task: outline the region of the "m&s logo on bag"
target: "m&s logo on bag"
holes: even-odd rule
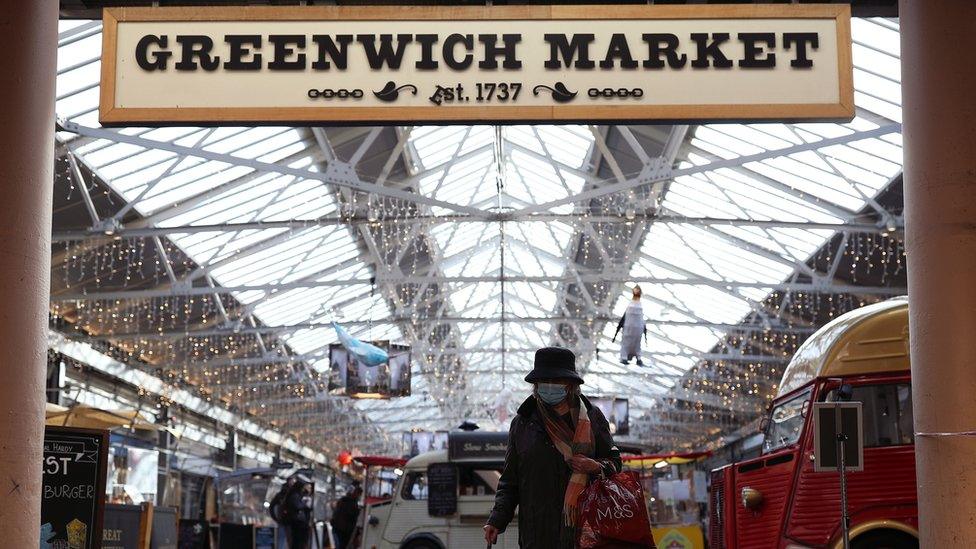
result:
[[[618,505],[612,499],[608,502],[612,505],[601,506],[597,510],[597,521],[602,524],[605,519],[619,520],[623,519],[632,518],[634,515],[633,511],[630,505]]]

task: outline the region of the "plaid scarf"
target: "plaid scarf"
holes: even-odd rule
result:
[[[537,406],[545,428],[551,440],[557,449],[566,460],[575,455],[581,455],[592,458],[595,456],[595,446],[589,418],[578,394],[573,394],[556,406],[549,406],[536,397]],[[566,489],[563,505],[564,528],[574,532],[579,518],[578,499],[587,485],[589,478],[586,473],[573,472]],[[570,413],[572,427],[561,417]]]

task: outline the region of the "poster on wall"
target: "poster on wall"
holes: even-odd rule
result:
[[[422,453],[431,451],[448,449],[449,434],[445,431],[431,432],[420,431],[416,432],[405,432],[403,435],[403,445],[405,456],[413,457]]]
[[[100,549],[102,545],[102,535],[108,455],[108,431],[65,427],[46,426],[43,442],[41,524],[40,549],[70,548],[75,549]]]
[[[598,407],[603,413],[611,427],[611,432],[616,435],[625,436],[629,434],[629,399],[616,397],[598,397],[589,397],[591,404]]]
[[[330,344],[330,361],[329,390],[335,394],[342,394],[356,398],[390,398],[410,395],[411,375],[411,355],[409,346],[392,344],[387,341],[372,342],[388,354],[389,359],[385,362],[372,366],[361,362],[341,344]]]
[[[299,122],[392,124],[424,122],[531,122],[777,120],[851,120],[854,114],[849,5],[619,5],[607,10],[583,6],[404,6],[198,7],[106,8],[104,12],[99,117],[101,125],[186,123]]]

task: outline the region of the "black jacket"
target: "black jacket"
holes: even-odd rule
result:
[[[310,523],[312,516],[312,509],[305,497],[305,495],[301,489],[296,488],[291,491],[287,498],[287,504],[290,510],[289,517],[289,522],[293,525],[302,526],[306,526]]]
[[[563,500],[571,472],[562,455],[552,443],[545,429],[542,418],[537,412],[535,397],[529,397],[521,406],[511,424],[504,470],[500,478],[493,509],[487,523],[504,531],[512,519],[518,506],[519,545],[523,549],[572,549],[575,544],[560,544],[559,537],[562,521]],[[613,474],[622,470],[619,452],[613,442],[608,423],[602,412],[584,397],[582,399],[590,420],[595,444],[595,459],[603,464],[605,474]]]
[[[357,520],[359,513],[359,508],[357,499],[351,495],[347,494],[338,500],[336,506],[331,522],[334,529],[345,534],[350,534],[355,530]]]

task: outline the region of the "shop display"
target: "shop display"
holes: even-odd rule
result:
[[[612,434],[624,436],[629,435],[630,431],[629,418],[629,399],[625,398],[609,397],[595,396],[597,397],[588,397],[591,403],[596,406],[601,410],[608,421]]]
[[[403,446],[405,455],[412,457],[427,452],[437,450],[448,450],[448,432],[444,431],[440,432],[434,432],[417,431],[403,433]]]

